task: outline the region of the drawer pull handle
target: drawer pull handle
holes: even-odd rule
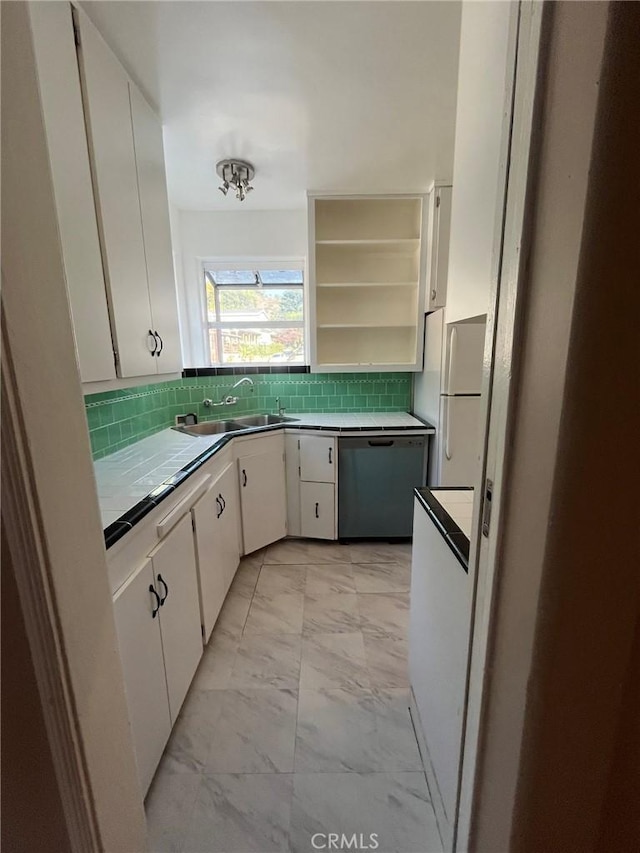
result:
[[[158,341],[156,336],[153,331],[149,328],[148,333],[148,339],[151,338],[153,342],[153,349],[149,350],[152,357],[155,356],[158,346]]]
[[[154,330],[154,336],[157,340],[159,343],[159,348],[157,349],[156,356],[159,357],[164,348],[164,343],[162,338],[158,332]]]
[[[243,487],[246,487],[247,485],[247,477],[246,470],[244,469],[242,469],[243,481]]]
[[[332,452],[333,448],[331,447],[329,447],[328,456],[328,460],[329,464],[332,464]]]
[[[156,618],[158,612],[161,605],[161,601],[153,585],[151,583],[149,586],[149,592],[155,596],[156,605],[155,609],[152,609],[152,618]]]
[[[168,596],[169,591],[168,586],[160,573],[157,577],[159,583],[163,585],[165,589],[164,597],[161,597],[159,601],[159,606],[163,606]]]
[[[223,507],[220,501],[220,496],[216,496],[216,502],[218,507],[218,511],[216,515],[216,516],[218,520],[221,516],[223,511]]]
[[[319,518],[319,504],[317,501],[315,504],[315,517],[318,518]]]
[[[224,498],[220,492],[219,497],[222,507],[222,512],[224,512],[226,508],[226,502]]]

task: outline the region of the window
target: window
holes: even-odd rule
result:
[[[257,267],[207,264],[204,269],[207,323],[207,341],[210,364],[215,366],[284,364],[305,364],[303,269],[302,265],[285,267],[281,269]]]

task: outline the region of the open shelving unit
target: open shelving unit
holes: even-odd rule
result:
[[[312,195],[309,199],[312,370],[320,372],[386,370],[420,370],[422,357],[422,313],[424,278],[423,195],[332,197]]]

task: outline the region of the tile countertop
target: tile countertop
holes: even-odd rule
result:
[[[442,534],[445,540],[465,569],[468,570],[469,550],[469,543],[471,531],[474,495],[474,489],[470,487],[434,487],[415,489],[415,493],[420,502]]]
[[[374,413],[296,414],[287,412],[287,416],[297,420],[285,424],[244,430],[240,433],[230,433],[207,436],[191,436],[170,428],[159,432],[110,455],[95,461],[94,465],[99,501],[107,547],[119,537],[112,538],[109,529],[124,524],[130,528],[177,486],[235,436],[285,429],[313,429],[337,432],[397,430],[409,430],[428,435],[435,431],[432,426],[406,412],[390,413]]]

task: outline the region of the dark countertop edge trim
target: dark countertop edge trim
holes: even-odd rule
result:
[[[293,422],[283,424],[276,424],[250,428],[223,434],[219,440],[197,456],[187,465],[153,489],[149,494],[124,513],[104,530],[105,547],[108,549],[118,541],[141,520],[205,463],[236,437],[286,429],[295,429],[340,432],[369,432],[423,430],[418,426],[380,427],[349,427],[298,425]],[[430,424],[417,417],[428,429],[434,429]]]
[[[468,538],[433,494],[428,487],[414,489],[415,495],[434,523],[445,541],[464,569],[468,574],[469,553],[470,543]],[[455,487],[460,490],[464,490],[470,487]]]

